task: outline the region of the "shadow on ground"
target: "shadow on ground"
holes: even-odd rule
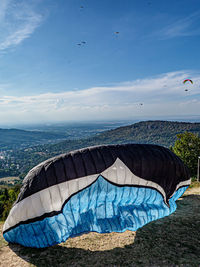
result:
[[[174,214],[159,220],[150,223],[137,231],[136,236],[131,232],[124,236],[125,233],[112,235],[110,242],[118,243],[119,239],[126,238],[124,247],[117,247],[117,245],[113,248],[103,250],[103,240],[102,235],[96,234],[94,239],[90,234],[86,235],[84,239],[70,239],[65,243],[44,249],[38,249],[26,248],[18,245],[10,244],[9,247],[20,257],[26,261],[36,266],[120,266],[196,266],[200,266],[200,233],[199,229],[200,225],[200,196],[196,195],[188,195],[177,201],[178,208]],[[94,252],[91,244],[95,242],[96,247]]]

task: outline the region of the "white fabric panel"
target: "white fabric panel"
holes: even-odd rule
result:
[[[65,182],[64,183],[58,184],[58,186],[60,191],[61,203],[64,203],[66,199],[66,196],[69,195],[69,191],[68,187]]]
[[[133,176],[128,175],[130,171],[128,168],[124,168],[125,172],[125,184],[133,184],[132,177],[136,176],[133,174],[131,175]],[[122,164],[121,165],[122,167]]]
[[[40,194],[34,194],[30,196],[32,208],[31,210],[33,210],[32,214],[28,216],[32,216],[29,218],[33,218],[37,216],[37,212],[38,208],[41,209],[41,208],[43,209],[41,202]]]
[[[93,183],[99,175],[101,175],[111,182],[122,185],[137,185],[151,187],[157,189],[164,197],[166,203],[166,196],[164,191],[162,187],[154,182],[143,179],[133,174],[130,170],[121,160],[117,158],[113,165],[108,168],[101,173],[80,178],[58,184],[45,189],[30,196],[24,199],[18,203],[12,208],[8,217],[4,225],[3,230],[4,231],[22,221],[25,221],[32,218],[41,216],[42,215],[54,211],[60,211],[65,201],[72,195],[80,190],[81,190]],[[180,187],[190,184],[190,180],[178,183],[176,190]]]
[[[189,180],[181,182],[177,185],[175,190],[174,193],[169,197],[171,198],[178,189],[183,186],[189,186],[191,183],[191,179],[189,179]]]
[[[89,185],[89,184],[92,184],[96,179],[99,176],[99,174],[91,175],[91,176],[86,176],[87,183]],[[82,179],[85,179],[85,177],[83,177]],[[93,177],[96,177],[95,179]],[[81,178],[80,178],[81,179]]]
[[[92,184],[90,183],[92,182],[87,180],[89,179],[81,178],[79,179],[78,180],[78,185],[79,191],[82,187],[83,188],[87,187],[87,184]]]
[[[57,211],[61,209],[59,208],[62,207],[61,196],[60,198],[61,192],[60,194],[59,186],[57,185],[55,186],[53,186],[49,188],[50,195],[51,197],[52,209]]]
[[[123,184],[126,184],[126,169],[124,164],[122,165],[123,164],[119,164],[119,168],[117,168],[117,175],[118,181],[122,181]]]
[[[110,181],[117,184],[121,184],[126,185],[124,184],[137,185],[151,187],[156,189],[163,195],[165,203],[166,203],[166,196],[165,192],[161,186],[156,183],[144,179],[137,176],[133,174],[127,166],[118,158],[117,158],[114,164],[104,171],[102,173],[103,176]],[[114,173],[121,174],[123,169],[127,170],[126,171],[126,184],[124,181],[124,176],[122,173],[122,176],[114,175]],[[178,184],[177,187],[178,189],[181,185],[185,185],[190,184],[190,180],[186,181],[185,181]]]
[[[80,178],[78,179],[69,181],[67,184],[69,189],[69,195],[71,195],[75,192],[78,192],[79,191],[78,180],[82,178]]]
[[[62,206],[67,199],[73,194],[82,189],[88,186],[96,180],[99,174],[94,174],[96,175],[92,175],[80,178],[65,182],[49,187],[34,194],[24,199],[18,203],[12,208],[8,217],[3,227],[3,231],[5,231],[9,228],[19,223],[19,222],[34,218],[53,211],[57,211],[61,210]]]
[[[51,201],[50,191],[48,187],[48,190],[46,189],[39,192],[38,192],[41,199],[42,206],[41,209],[43,209],[43,213],[47,213],[51,211],[53,208]],[[21,201],[27,200],[25,199]]]

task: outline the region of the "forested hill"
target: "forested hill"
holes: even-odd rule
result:
[[[35,145],[47,143],[53,140],[54,141],[60,140],[60,141],[66,138],[67,137],[61,134],[57,134],[45,132],[35,131],[28,131],[16,129],[1,129],[0,127],[0,150],[13,149],[19,149],[24,147],[33,146]]]
[[[19,147],[15,150],[6,152],[0,162],[0,177],[11,176],[19,176],[24,177],[27,172],[36,165],[41,162],[56,155],[63,153],[66,153],[73,150],[95,145],[109,144],[136,143],[156,144],[168,147],[171,145],[173,146],[176,139],[176,134],[185,132],[186,131],[200,134],[200,123],[187,123],[181,122],[159,121],[145,121],[137,123],[131,125],[110,130],[95,135],[95,136],[88,138],[73,140],[66,140],[55,144],[55,138],[54,140],[54,144],[49,144],[33,146],[25,149]],[[2,144],[4,139],[0,137],[1,142]],[[34,141],[35,136],[33,138]]]
[[[187,131],[200,134],[200,123],[173,122],[171,121],[144,121],[127,126],[120,127],[115,129],[106,131],[95,136],[90,138],[68,142],[70,141],[64,141],[60,143],[54,145],[48,146],[48,150],[53,153],[58,152],[63,152],[67,151],[93,145],[107,144],[136,143],[151,144],[155,144],[162,145],[168,147],[174,144],[177,134]]]
[[[183,132],[187,131],[200,134],[200,123],[173,122],[171,121],[143,121],[129,126],[122,127],[102,133],[99,136],[100,139],[105,141],[110,140],[117,143],[122,141],[129,142],[143,143],[163,145],[168,147],[171,145],[173,145],[176,139],[176,135]]]

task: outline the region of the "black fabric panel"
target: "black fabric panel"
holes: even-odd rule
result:
[[[77,172],[75,168],[73,158],[71,154],[68,155],[67,153],[67,155],[63,157],[64,164],[65,164],[66,180],[67,181],[71,179],[73,179],[77,178]]]
[[[78,151],[77,152],[72,154],[72,156],[74,167],[76,171],[77,175],[77,177],[81,177],[86,176],[86,173],[82,158],[81,153],[82,152]]]
[[[125,164],[126,160],[126,153],[128,152],[127,156],[128,156],[130,163],[126,165],[129,166],[129,169],[132,170],[134,169],[136,171],[133,173],[137,175],[139,172],[141,175],[142,169],[142,156],[143,154],[142,149],[138,149],[138,147],[135,148],[137,149],[132,149],[131,145],[126,147],[124,147],[124,148],[121,154],[122,154],[123,159],[122,160]],[[137,157],[137,160],[134,159]]]
[[[56,175],[54,169],[54,163],[55,165],[54,161],[52,162],[51,162],[45,166],[46,175],[49,187],[54,185],[58,183]]]
[[[168,149],[160,146],[154,145],[130,144],[126,144],[124,145],[112,145],[91,147],[64,154],[48,160],[40,164],[31,170],[27,175],[24,180],[22,188],[18,198],[17,202],[37,192],[55,184],[86,176],[100,173],[112,165],[118,157],[135,175],[158,184],[164,189],[168,199],[171,195],[179,182],[189,179],[189,174],[187,169],[178,157]]]
[[[90,175],[91,172],[94,173],[98,172],[97,171],[96,166],[93,160],[93,158],[91,154],[89,149],[85,149],[86,150],[82,151],[82,153],[80,153],[81,155],[84,167],[86,176]]]
[[[56,177],[57,177],[58,183],[61,183],[66,181],[66,177],[65,168],[62,157],[61,158],[53,162],[55,163],[53,164]]]
[[[109,146],[111,147],[106,146],[105,147],[101,147],[99,150],[99,151],[101,155],[105,165],[105,169],[106,169],[112,165],[115,161],[117,158],[116,150],[116,146]]]
[[[100,148],[96,149],[93,149],[89,148],[90,153],[92,158],[93,158],[95,164],[95,168],[96,172],[94,173],[99,173],[106,169],[107,167],[107,165],[103,157],[102,158],[102,153],[100,153]]]
[[[178,176],[176,176],[176,168],[178,164],[176,163],[178,163],[175,159],[174,155],[173,155],[167,151],[162,149],[162,154],[163,154],[165,158],[165,162],[167,159],[168,161],[167,167],[168,179],[163,179],[162,184],[165,189],[166,195],[168,199],[172,193],[173,193],[175,189],[177,184],[182,180],[178,179],[177,180]],[[170,179],[170,177],[176,177],[176,179]]]
[[[165,176],[167,172],[168,173],[169,166],[167,165],[169,164],[165,164],[166,160],[166,154],[161,151],[159,150],[161,149],[155,149],[157,150],[152,150],[152,153],[155,159],[155,164],[153,164],[152,169],[152,173],[156,173],[155,174],[156,177],[160,176],[159,172],[160,172],[158,167],[159,165],[162,170],[163,173]],[[166,194],[167,192],[167,179],[163,179],[162,181],[163,187],[164,188],[166,189]],[[170,178],[170,175],[169,176]]]

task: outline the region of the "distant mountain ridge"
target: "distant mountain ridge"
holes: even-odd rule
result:
[[[15,129],[0,129],[0,150],[7,149],[18,149],[40,145],[47,144],[45,147],[49,150],[55,153],[63,152],[66,150],[71,150],[82,147],[93,145],[123,143],[133,143],[156,144],[165,146],[169,147],[169,146],[174,144],[177,134],[187,131],[200,134],[200,123],[179,122],[173,121],[160,121],[143,121],[132,124],[127,126],[123,126],[113,129],[102,132],[90,137],[74,140],[69,140],[65,134],[61,133],[56,133],[37,131],[30,131]]]
[[[0,151],[6,151],[14,149],[15,150],[19,149],[23,149],[39,145],[48,144],[53,144],[59,142],[63,140],[70,140],[87,138],[103,131],[115,128],[125,124],[122,122],[104,122],[100,123],[84,123],[64,124],[40,125],[27,125],[27,127],[23,129],[17,128],[8,129],[4,129],[0,128]]]
[[[200,123],[175,122],[171,121],[142,121],[131,125],[119,127],[114,129],[105,131],[89,138],[76,139],[70,140],[65,139],[64,141],[56,143],[55,139],[51,141],[51,144],[47,143],[38,145],[38,143],[33,140],[36,146],[32,146],[25,149],[19,145],[15,150],[6,152],[6,157],[0,160],[0,177],[11,176],[19,176],[24,177],[28,171],[39,163],[47,159],[63,153],[66,153],[78,149],[90,146],[108,144],[137,143],[162,145],[168,147],[173,146],[176,139],[176,135],[186,131],[200,134]],[[0,153],[3,141],[2,137],[0,137]],[[17,131],[13,132],[17,134]]]
[[[45,132],[35,131],[29,131],[17,129],[1,129],[0,127],[0,150],[9,149],[17,149],[25,147],[32,146],[40,144],[48,143],[53,140],[60,140],[60,141],[66,138],[66,136],[62,134],[57,134]]]
[[[103,132],[92,137],[91,138],[75,140],[70,141],[68,140],[52,145],[47,145],[47,150],[51,153],[55,154],[64,153],[70,150],[78,149],[82,147],[93,146],[91,145],[112,144],[132,143],[147,144],[155,144],[164,146],[168,147],[172,145],[173,146],[176,139],[176,135],[183,132],[188,131],[194,133],[200,134],[200,123],[177,122],[171,121],[140,121],[142,122],[135,123],[131,125],[121,127]]]
[[[98,137],[101,139],[106,141],[110,139],[114,142],[121,142],[121,141],[142,143],[155,144],[166,146],[173,145],[176,139],[176,135],[183,132],[187,131],[200,134],[200,123],[177,122],[171,121],[142,121],[137,123],[127,126],[120,127],[100,134]]]

